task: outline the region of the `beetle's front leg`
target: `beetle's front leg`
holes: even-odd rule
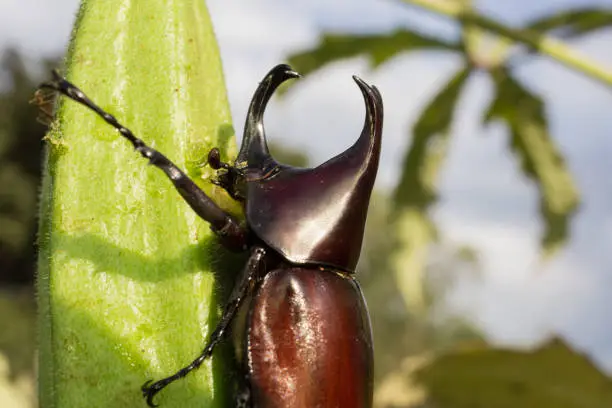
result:
[[[198,368],[204,361],[207,358],[211,356],[214,348],[223,338],[227,332],[233,319],[240,307],[242,302],[250,293],[264,266],[264,257],[266,253],[264,249],[260,247],[254,247],[247,263],[233,289],[229,300],[222,315],[221,319],[212,333],[208,342],[200,355],[188,365],[170,376],[151,384],[151,381],[146,382],[142,387],[143,396],[145,397],[149,406],[154,407],[153,399],[156,394],[172,382],[185,376],[193,370]]]
[[[117,130],[121,135],[130,141],[135,149],[153,165],[162,170],[168,177],[176,189],[191,208],[202,218],[211,224],[211,229],[218,235],[225,246],[233,250],[245,250],[247,246],[247,232],[236,220],[224,211],[194,183],[191,179],[163,154],[148,146],[140,139],[133,134],[131,130],[125,127],[112,115],[105,111],[96,104],[83,92],[77,87],[62,77],[55,71],[53,71],[53,81],[42,83],[40,88],[50,88],[91,109]]]

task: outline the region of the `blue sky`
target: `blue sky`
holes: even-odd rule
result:
[[[564,333],[578,349],[592,353],[600,363],[612,371],[612,329],[610,323],[612,276],[612,185],[608,162],[612,152],[612,91],[545,58],[534,58],[516,71],[520,78],[546,101],[553,136],[562,149],[582,194],[583,206],[573,222],[571,243],[557,256],[544,264],[538,255],[539,224],[537,190],[520,174],[516,160],[507,152],[508,137],[502,126],[480,127],[481,112],[491,98],[491,84],[486,75],[473,76],[463,96],[453,128],[453,139],[450,156],[441,176],[441,201],[433,212],[448,243],[468,243],[481,251],[485,277],[479,282],[461,282],[450,301],[453,307],[484,329],[492,340],[501,344],[530,345],[553,333]],[[269,135],[310,153],[313,161],[320,162],[346,148],[361,130],[363,103],[350,77],[354,72],[380,87],[385,100],[386,116],[382,165],[378,183],[381,188],[394,186],[408,137],[408,129],[428,100],[461,63],[457,57],[440,53],[416,53],[395,58],[375,72],[369,71],[366,61],[359,58],[338,63],[306,79],[283,101],[272,101],[266,120]],[[230,3],[214,0],[208,3],[220,44],[236,128],[240,129],[251,93],[263,74],[292,51],[313,45],[322,30],[361,32],[385,30],[400,26],[408,26],[444,37],[453,37],[458,27],[450,21],[397,2],[366,0],[309,1],[239,0]],[[66,45],[78,1],[74,0],[3,0],[0,4],[0,49],[12,43],[31,57],[60,54]],[[488,0],[474,2],[481,11],[510,24],[517,24],[559,8],[597,5],[612,8],[612,0],[588,1],[569,0],[511,1]],[[570,45],[612,69],[612,29],[574,41]]]

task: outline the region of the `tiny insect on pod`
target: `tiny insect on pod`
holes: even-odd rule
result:
[[[222,163],[218,149],[211,149],[207,161],[218,173],[215,181],[243,206],[247,218],[244,225],[221,209],[183,172],[161,153],[151,148],[108,113],[100,108],[79,89],[56,73],[52,81],[42,84],[92,109],[129,141],[140,154],[165,173],[186,202],[202,218],[207,221],[225,246],[233,251],[250,251],[249,259],[240,273],[220,320],[201,354],[187,366],[167,378],[143,384],[142,392],[149,406],[154,406],[153,398],[163,388],[200,366],[212,353],[215,346],[231,332],[238,347],[237,354],[242,370],[242,383],[236,401],[239,407],[339,407],[354,408],[371,406],[373,397],[373,358],[371,329],[366,304],[358,284],[353,276],[360,254],[369,200],[378,168],[382,134],[383,106],[380,92],[357,77],[353,77],[364,97],[366,114],[363,130],[357,141],[343,153],[314,168],[296,168],[278,163],[269,154],[263,124],[263,117],[266,106],[277,87],[286,80],[300,76],[287,65],[282,64],[273,68],[259,85],[250,104],[240,151],[233,164]]]

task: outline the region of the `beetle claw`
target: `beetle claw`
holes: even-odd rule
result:
[[[56,69],[53,69],[52,72],[53,79],[51,81],[47,81],[40,84],[39,88],[47,88],[52,89],[56,91],[62,92],[62,89],[66,87],[62,85],[66,82],[65,80],[59,73]]]
[[[143,396],[146,400],[148,407],[159,407],[153,401],[154,396],[160,391],[162,387],[159,387],[159,383],[155,383],[151,386],[149,386],[154,380],[149,380],[142,385],[141,389]]]

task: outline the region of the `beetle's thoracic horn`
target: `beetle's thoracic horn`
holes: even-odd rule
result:
[[[246,166],[248,170],[245,210],[248,223],[252,231],[262,240],[288,260],[299,264],[310,263],[338,268],[350,272],[354,271],[359,258],[370,197],[378,168],[382,133],[383,111],[382,99],[378,90],[357,77],[353,77],[364,97],[366,112],[364,127],[358,140],[344,152],[315,168],[300,169],[276,163],[269,154],[266,144],[262,121],[263,110],[272,93],[284,80],[299,76],[289,66],[281,65],[269,72],[256,91],[248,116],[244,139],[236,165]]]
[[[291,67],[285,64],[280,64],[273,68],[265,77],[261,82],[255,92],[248,110],[241,147],[240,151],[236,159],[235,164],[241,168],[246,162],[251,166],[259,167],[264,165],[263,161],[271,159],[267,146],[265,132],[263,124],[263,117],[266,106],[277,87],[288,79],[301,77],[298,73],[293,71]]]
[[[361,197],[362,200],[369,203],[369,198],[375,179],[377,172],[381,146],[383,117],[383,109],[382,98],[377,88],[369,85],[357,76],[353,76],[363,95],[366,108],[366,114],[363,128],[359,138],[351,147],[342,153],[320,166],[323,167],[328,166],[336,162],[345,168],[351,169],[355,181],[354,189],[368,190],[367,197]]]

